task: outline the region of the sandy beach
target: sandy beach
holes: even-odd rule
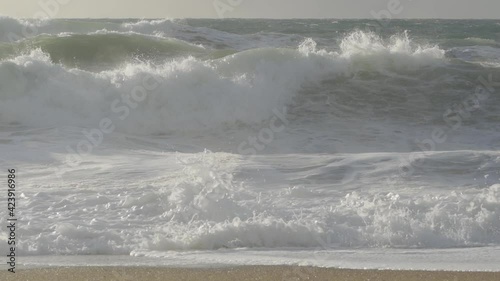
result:
[[[147,267],[57,267],[20,270],[14,274],[4,271],[0,273],[0,280],[35,281],[68,281],[109,281],[114,280],[126,281],[130,280],[139,281],[150,281],[161,280],[165,281],[196,280],[215,280],[219,281],[228,280],[260,280],[265,281],[290,280],[334,280],[338,281],[347,280],[353,281],[362,280],[378,281],[387,280],[403,280],[407,281],[438,280],[463,281],[469,280],[496,281],[500,280],[500,272],[483,272],[409,271],[365,270],[334,269],[324,268],[281,266],[248,266],[240,267],[209,269],[177,268]]]

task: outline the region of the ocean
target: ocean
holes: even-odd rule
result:
[[[183,265],[291,264],[358,268],[500,270],[500,96],[500,20],[371,20],[157,19],[61,19],[41,20],[0,17],[0,167],[16,170],[17,254],[26,265],[82,262]],[[0,231],[0,252],[7,253],[9,232],[4,226]],[[7,183],[0,197],[7,210]],[[8,212],[0,212],[1,222],[7,222]]]

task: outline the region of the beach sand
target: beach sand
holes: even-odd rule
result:
[[[330,280],[340,281],[344,280],[355,281],[362,280],[366,281],[399,280],[409,281],[436,280],[463,281],[467,280],[500,281],[500,272],[470,272],[398,271],[376,270],[357,270],[288,266],[243,266],[239,267],[208,269],[149,267],[57,267],[30,269],[22,269],[15,273],[11,273],[4,270],[0,273],[0,280],[35,281],[99,281],[103,280],[138,281],[154,281],[159,280],[170,281],[193,280],[212,280],[216,281],[235,280],[239,281],[250,280],[275,281],[284,280],[288,281],[301,280]]]

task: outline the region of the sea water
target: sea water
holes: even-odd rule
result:
[[[36,20],[1,17],[0,28],[0,167],[17,169],[18,255],[33,265],[40,255],[64,264],[59,255],[73,255],[73,261],[88,255],[111,256],[139,264],[147,258],[150,264],[178,265],[226,264],[292,264],[346,267],[493,270],[500,270],[500,118],[500,20],[394,20],[384,26],[373,20],[138,20],[89,20],[70,19]],[[0,252],[7,252],[7,229],[0,229]],[[0,194],[0,202],[7,202],[7,192]],[[8,217],[7,212],[0,213],[3,223]]]

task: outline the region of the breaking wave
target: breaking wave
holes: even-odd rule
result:
[[[119,131],[138,134],[163,134],[175,131],[206,130],[236,124],[252,124],[260,122],[272,115],[273,110],[287,105],[309,85],[318,85],[326,79],[351,78],[363,73],[377,73],[384,76],[391,72],[418,71],[430,67],[436,67],[444,63],[444,52],[436,47],[415,46],[406,34],[394,36],[387,43],[375,34],[358,31],[346,37],[341,43],[339,53],[318,48],[315,40],[307,39],[296,49],[274,48],[263,48],[244,51],[214,59],[195,57],[205,49],[178,40],[152,39],[137,35],[103,34],[35,38],[32,42],[36,48],[28,53],[0,62],[1,83],[0,90],[0,112],[2,124],[20,124],[28,126],[76,126],[89,127],[96,126],[103,117],[115,120]],[[99,61],[125,59],[120,66],[110,70],[94,71],[68,67],[68,60],[77,65],[90,61],[89,66]],[[180,57],[157,59],[159,55],[176,54]],[[149,81],[150,87],[143,85],[145,79]],[[154,56],[155,60],[149,60],[146,54]],[[129,60],[131,55],[138,55],[137,59]]]

